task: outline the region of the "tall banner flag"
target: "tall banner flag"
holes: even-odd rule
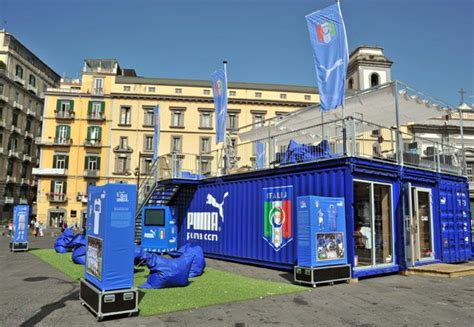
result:
[[[306,16],[307,23],[309,31],[315,65],[320,96],[321,110],[328,111],[344,104],[346,74],[348,63],[348,49],[346,32],[339,4],[339,2],[324,9],[315,12]]]
[[[266,144],[260,141],[257,141],[256,144],[256,168],[259,169],[265,168],[266,148]]]
[[[156,161],[158,157],[159,148],[160,134],[159,136],[160,130],[160,108],[157,104],[154,108],[154,113],[153,117],[154,121],[154,129],[153,150],[153,161]]]
[[[212,84],[214,101],[216,113],[216,144],[218,144],[225,141],[225,137],[227,114],[227,78],[225,70],[221,69],[222,70],[218,70],[211,75],[211,80]]]
[[[13,218],[14,228],[13,242],[20,243],[27,242],[28,235],[29,211],[29,205],[16,205],[14,208]]]

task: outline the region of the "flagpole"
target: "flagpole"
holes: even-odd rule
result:
[[[227,144],[227,117],[225,117],[224,120],[224,138],[222,147],[222,151],[224,162],[224,174],[227,174],[227,170],[229,169],[229,162]],[[225,84],[225,88],[224,88],[227,93],[225,96],[226,100],[226,113],[228,109],[228,107],[227,109],[228,103],[228,91],[227,70],[227,62],[225,59],[223,62],[224,70]]]
[[[342,133],[343,131],[343,154],[346,155],[347,153],[347,135],[345,120],[344,101],[346,99],[343,99],[341,107],[342,120],[343,128]],[[340,5],[340,0],[336,0],[336,4],[337,4],[339,8],[339,12],[341,13],[341,17],[342,15]],[[344,83],[344,87],[345,89],[345,85]]]

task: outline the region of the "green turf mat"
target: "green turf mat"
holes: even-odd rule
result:
[[[210,268],[206,268],[205,272],[202,276],[190,279],[191,283],[187,287],[171,288],[155,290],[142,290],[144,295],[139,305],[141,315],[154,315],[183,310],[194,309],[213,305],[260,298],[269,296],[304,291],[309,288],[283,283],[273,282],[245,277],[235,274]],[[59,254],[52,249],[40,249],[29,251],[58,270],[62,272],[74,280],[79,280],[83,275],[84,267],[73,263],[71,259],[71,253]],[[135,275],[135,285],[138,286],[144,282],[148,273],[148,268],[142,268]]]

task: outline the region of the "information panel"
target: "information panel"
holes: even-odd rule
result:
[[[172,215],[171,208],[167,206],[147,206],[142,209],[142,225],[141,246],[144,251],[151,252],[158,252],[162,253],[177,250],[177,231],[176,222]]]
[[[329,265],[342,264],[347,263],[346,248],[346,235],[345,212],[344,198],[333,197],[307,196],[297,197],[297,223],[298,265],[308,267]]]
[[[86,255],[85,278],[103,291],[129,288],[133,287],[134,249],[135,218],[136,208],[136,186],[124,184],[109,184],[97,187],[91,186],[88,190],[87,220],[86,231]]]
[[[14,222],[13,220],[14,228],[14,233],[13,237],[12,242],[19,243],[26,243],[28,240],[28,234],[29,212],[29,205],[16,205],[14,208],[14,216],[13,214]]]

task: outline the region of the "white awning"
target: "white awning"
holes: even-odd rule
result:
[[[390,82],[373,88],[361,91],[347,97],[345,102],[344,113],[345,118],[351,116],[374,124],[389,128],[397,125],[397,118],[395,100],[395,82]],[[289,115],[262,127],[256,128],[240,134],[241,141],[253,141],[268,138],[269,135],[274,136],[286,134],[292,131],[308,129],[307,133],[311,135],[310,128],[321,124],[324,122],[335,121],[343,117],[341,108],[336,109],[329,112],[322,113],[319,109],[319,105],[314,105],[294,112]],[[428,123],[428,120],[446,114],[448,109],[456,109],[441,101],[425,95],[411,88],[404,84],[398,82],[399,103],[398,108],[400,126],[412,123]],[[314,139],[314,134],[310,136]]]

